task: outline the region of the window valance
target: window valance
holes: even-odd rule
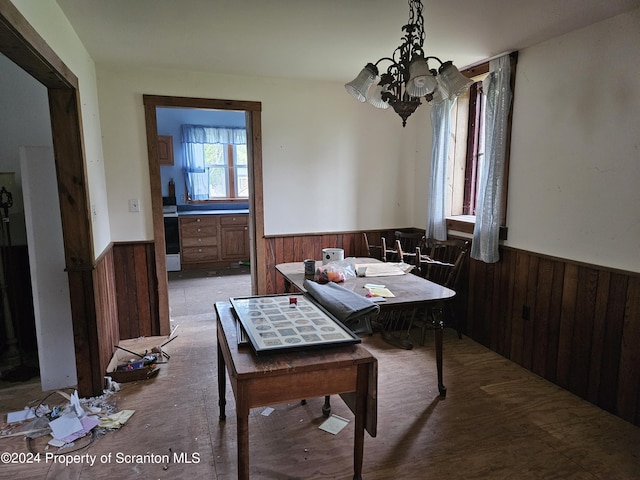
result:
[[[210,126],[192,125],[184,124],[182,127],[182,143],[213,144],[247,144],[246,132],[245,128],[216,127]]]

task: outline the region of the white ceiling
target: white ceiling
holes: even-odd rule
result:
[[[402,27],[409,19],[407,0],[56,0],[97,65],[141,66],[276,77],[314,78],[346,82],[351,80],[365,64],[390,55],[401,42]],[[504,52],[522,49],[553,37],[639,7],[639,0],[423,0],[426,36],[425,54],[453,61],[459,68],[468,66]]]

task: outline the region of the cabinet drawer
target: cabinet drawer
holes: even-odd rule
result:
[[[181,231],[180,231],[182,238],[191,237],[216,237],[218,233],[218,229],[216,224],[211,225],[210,223],[206,223],[202,224],[198,223],[192,223],[184,224],[184,222],[181,226]]]
[[[183,234],[182,241],[182,246],[185,247],[215,246],[219,245],[217,237],[213,236],[197,236],[199,237],[185,236]]]
[[[203,246],[201,247],[186,247],[182,248],[181,255],[181,260],[186,263],[193,262],[199,262],[214,261],[218,260],[218,246]]]
[[[212,215],[203,215],[201,216],[188,216],[180,217],[181,226],[198,225],[213,225],[213,226],[217,225],[218,221],[217,217]]]
[[[248,225],[248,215],[224,215],[220,216],[220,225]]]

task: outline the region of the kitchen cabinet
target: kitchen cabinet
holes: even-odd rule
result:
[[[249,259],[248,214],[227,215],[223,214],[211,214],[180,216],[180,229],[181,263],[183,269],[212,268],[228,267],[230,264]]]
[[[248,215],[222,215],[220,219],[221,260],[249,260]]]
[[[159,135],[157,143],[158,149],[158,161],[161,166],[174,166],[173,141],[173,137],[169,135]]]

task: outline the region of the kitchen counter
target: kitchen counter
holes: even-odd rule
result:
[[[249,230],[249,213],[248,208],[237,208],[230,209],[220,208],[197,208],[179,211],[178,216],[179,223],[181,264],[183,269],[196,268],[223,268],[241,261],[247,261],[250,257]]]
[[[187,216],[218,215],[235,215],[248,214],[250,210],[246,209],[206,209],[208,210],[200,209],[195,209],[197,210],[179,211],[178,212],[179,217]]]

